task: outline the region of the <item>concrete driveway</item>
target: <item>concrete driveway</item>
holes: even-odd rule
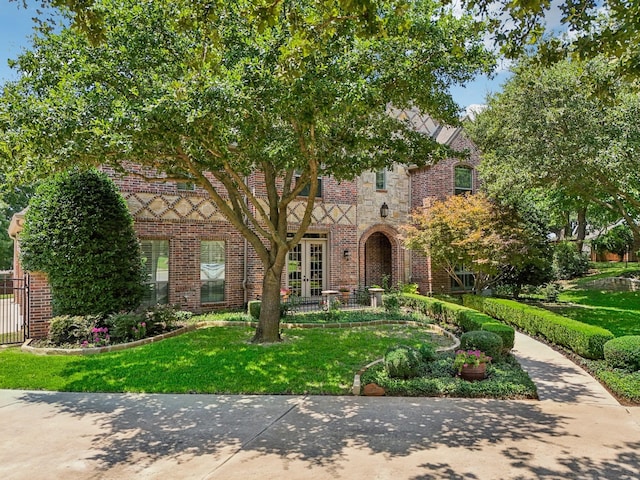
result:
[[[388,397],[157,395],[93,394],[10,391],[0,391],[0,478],[21,480],[52,479],[330,479],[639,479],[640,472],[640,416],[621,406],[580,405],[546,401],[516,401]]]
[[[511,401],[472,399],[327,396],[258,396],[94,394],[0,390],[0,479],[22,480],[127,479],[389,479],[395,480],[470,479],[637,480],[640,476],[640,407],[623,407],[586,373],[546,345],[517,336],[515,353],[540,389],[541,401]]]

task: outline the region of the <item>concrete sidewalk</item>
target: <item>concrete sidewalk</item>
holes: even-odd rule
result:
[[[540,386],[542,401],[513,401],[431,398],[294,396],[147,395],[32,392],[0,390],[0,478],[5,479],[226,479],[463,479],[637,479],[640,475],[640,420],[637,409],[620,406],[606,391],[599,391],[590,377],[547,346],[518,335],[515,352]]]

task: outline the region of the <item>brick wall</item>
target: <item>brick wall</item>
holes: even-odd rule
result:
[[[480,161],[479,152],[473,143],[461,132],[451,141],[451,147],[458,151],[469,151],[469,157],[464,159],[452,158],[444,160],[433,166],[424,167],[411,170],[411,208],[423,207],[426,198],[443,200],[454,194],[454,170],[456,166],[463,165],[473,168],[473,191],[476,192],[480,186],[480,181],[476,169]],[[417,252],[411,252],[411,281],[419,284],[420,293],[427,294],[451,293],[451,283],[448,274],[441,270],[433,269],[428,258]]]
[[[161,222],[139,221],[134,226],[139,239],[169,240],[169,304],[179,304],[183,309],[199,312],[244,305],[244,293],[242,287],[244,247],[244,238],[226,223],[217,222],[211,223],[199,223],[186,221],[176,222]],[[216,240],[225,242],[225,301],[202,305],[200,299],[200,241]]]
[[[51,294],[50,289],[46,275],[41,272],[30,272],[29,277],[29,316],[30,320],[29,331],[30,338],[43,338],[47,336],[49,327],[49,322],[52,317]]]

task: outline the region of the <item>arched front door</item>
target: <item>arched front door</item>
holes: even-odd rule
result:
[[[396,280],[393,276],[392,247],[391,243],[387,236],[381,232],[375,232],[366,240],[365,247],[365,263],[364,267],[365,275],[365,284],[369,286],[377,285],[382,286],[384,282],[388,285],[394,285]]]

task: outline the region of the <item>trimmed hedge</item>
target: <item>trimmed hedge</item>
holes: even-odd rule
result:
[[[464,295],[463,300],[465,306],[476,309],[501,321],[517,326],[529,334],[542,336],[552,343],[566,347],[584,358],[593,359],[604,359],[604,344],[615,337],[612,333],[603,328],[586,324],[561,316],[540,308],[527,305],[511,300],[492,298],[473,295]]]
[[[465,306],[447,302],[442,300],[415,294],[400,294],[400,300],[401,304],[430,317],[434,318],[438,321],[455,325],[461,328],[464,332],[479,330],[484,330],[491,331],[497,334],[502,338],[504,351],[505,354],[513,348],[514,344],[515,331],[512,326],[501,324],[489,315],[480,312],[475,309]]]
[[[624,336],[613,339],[604,344],[604,357],[608,365],[612,367],[627,370],[631,372],[640,371],[640,335],[634,335],[632,336]]]
[[[259,321],[261,309],[261,301],[259,300],[253,300],[248,302],[247,311],[248,309],[248,314],[253,318]]]
[[[512,350],[514,346],[515,338],[515,330],[513,327],[495,321],[482,324],[482,330],[494,333],[501,337],[502,341],[502,353],[505,354]]]

